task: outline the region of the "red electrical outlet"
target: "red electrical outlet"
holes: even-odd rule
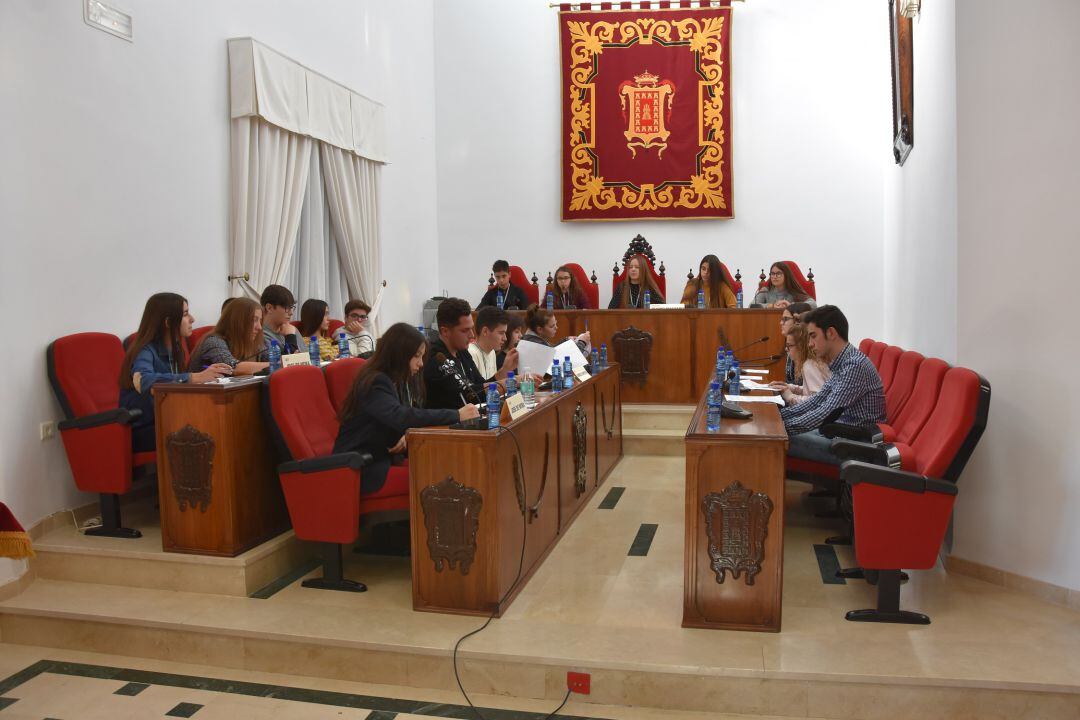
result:
[[[590,694],[591,682],[591,677],[589,673],[567,672],[567,687],[571,692],[586,695]]]

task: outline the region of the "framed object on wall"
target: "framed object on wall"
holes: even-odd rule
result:
[[[889,7],[892,65],[893,133],[893,150],[895,162],[902,166],[913,148],[914,140],[913,121],[914,117],[912,20],[901,13],[899,0],[889,0]]]

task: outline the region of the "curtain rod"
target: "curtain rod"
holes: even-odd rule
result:
[[[609,5],[611,10],[641,9],[642,4],[650,5],[647,9],[695,9],[703,6],[714,7],[724,7],[733,2],[743,2],[747,0],[707,0],[703,2],[693,0],[684,8],[679,0],[669,0],[666,4],[668,8],[652,7],[663,4],[657,0],[645,1],[636,0],[632,2],[617,2],[569,3],[570,11],[581,11],[582,5],[590,5],[589,10],[601,10],[600,5]],[[549,9],[561,8],[567,3],[549,3]],[[624,5],[630,5],[624,9]]]

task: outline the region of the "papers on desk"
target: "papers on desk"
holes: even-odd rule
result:
[[[519,357],[518,362],[518,368],[529,368],[531,372],[541,376],[549,372],[556,358],[561,362],[566,356],[570,356],[572,367],[575,369],[586,366],[588,362],[580,351],[575,341],[571,338],[554,347],[532,342],[519,342],[517,348]]]
[[[742,404],[745,403],[772,403],[782,407],[785,405],[783,398],[777,395],[768,396],[764,395],[742,395],[736,396],[728,394],[724,396],[725,401]]]
[[[776,391],[768,385],[757,382],[755,379],[741,376],[740,381],[742,388],[750,390],[767,390],[775,393]]]
[[[754,374],[767,375],[769,371],[764,369],[759,368],[740,368],[740,374]]]
[[[679,303],[665,303],[661,304],[655,303],[651,303],[649,309],[653,310],[660,309],[677,309],[681,310],[686,308],[683,304]]]

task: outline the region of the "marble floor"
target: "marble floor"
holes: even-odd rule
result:
[[[474,668],[465,687],[503,697],[535,698],[545,713],[561,699],[566,669],[593,672],[593,697],[570,707],[597,710],[596,704],[718,710],[790,717],[893,718],[891,703],[904,704],[905,716],[994,718],[1047,717],[1080,718],[1080,612],[938,568],[913,574],[902,590],[901,607],[928,613],[934,621],[928,627],[849,623],[845,611],[874,606],[874,589],[860,581],[825,584],[814,547],[834,530],[813,517],[802,485],[791,483],[787,499],[782,633],[743,633],[681,628],[684,460],[677,457],[627,457],[621,462],[501,619],[461,645],[460,660]],[[189,655],[173,648],[158,652],[161,641],[131,636],[132,655],[181,659],[200,658],[217,666],[453,690],[450,651],[458,637],[480,625],[476,618],[412,612],[408,557],[354,553],[348,559],[347,576],[364,581],[370,590],[360,595],[300,588],[298,576],[265,599],[150,589],[40,578],[21,594],[0,604],[0,641],[107,651],[117,623],[196,634],[201,640],[185,640]],[[361,676],[341,675],[341,654],[347,649],[387,653]],[[253,647],[281,649],[302,641],[307,646],[303,659],[252,662]],[[508,678],[482,665],[523,663],[542,670]],[[87,623],[75,640],[55,624],[63,620]],[[1036,694],[1052,700],[1053,712],[1025,703]],[[842,567],[855,564],[849,548],[839,547],[837,561]],[[842,684],[848,690],[842,702],[830,689]],[[651,539],[641,537],[642,525],[656,525]],[[613,488],[623,488],[616,502],[604,502]],[[238,638],[246,644],[237,651],[225,641]]]

